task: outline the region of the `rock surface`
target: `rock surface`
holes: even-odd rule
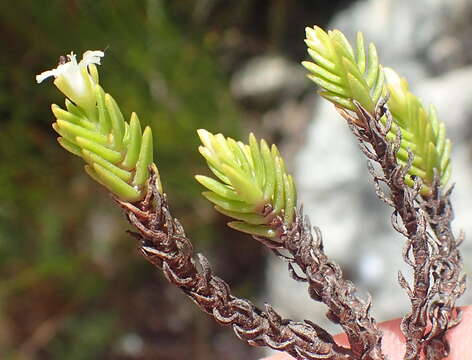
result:
[[[270,55],[266,55],[253,58],[246,64],[232,77],[231,84],[231,91],[234,96],[239,99],[246,100],[256,99],[257,102],[266,101],[276,101],[298,93],[306,86],[305,79],[305,73],[301,67],[294,64],[283,57],[279,55]]]

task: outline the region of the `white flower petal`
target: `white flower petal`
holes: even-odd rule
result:
[[[94,51],[88,50],[83,55],[82,59],[79,64],[81,66],[87,66],[91,64],[96,64],[100,65],[101,57],[104,57],[104,52],[99,50]]]
[[[67,61],[62,57],[58,66],[54,69],[46,71],[36,76],[38,84],[48,77],[55,77],[54,84],[63,94],[78,106],[82,108],[85,112],[92,114],[96,111],[96,99],[94,91],[95,82],[90,73],[88,67],[92,64],[100,64],[101,59],[104,55],[103,51],[98,50],[94,51],[86,51],[83,55],[81,60],[78,64],[76,56],[72,51],[67,57]]]
[[[69,59],[69,62],[68,62],[64,64],[71,63],[75,65],[77,65],[76,55],[72,52],[66,57]]]
[[[96,64],[100,65],[101,61],[101,57],[104,57],[104,52],[99,50],[92,51],[88,50],[83,54],[82,59],[78,65],[77,61],[76,56],[73,52],[67,55],[69,61],[65,63],[60,64],[54,69],[49,70],[45,71],[38,75],[36,75],[36,79],[37,83],[40,83],[49,77],[54,77],[56,78],[69,72],[71,72],[74,67],[80,67],[87,66],[91,64]]]
[[[47,78],[52,76],[56,77],[57,75],[57,69],[53,69],[51,70],[45,71],[38,75],[36,75],[36,79],[37,83],[41,83],[43,81]]]

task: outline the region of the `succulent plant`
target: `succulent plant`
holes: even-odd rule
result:
[[[92,178],[104,186],[117,197],[125,201],[135,202],[143,198],[145,194],[145,184],[149,177],[149,165],[157,169],[153,163],[153,139],[150,127],[146,127],[143,132],[137,115],[132,113],[129,122],[126,122],[118,105],[111,95],[105,92],[99,84],[99,78],[96,64],[100,64],[100,58],[105,55],[100,51],[89,51],[83,54],[83,58],[78,64],[73,53],[62,59],[57,68],[43,73],[37,76],[38,83],[51,76],[55,77],[54,84],[66,95],[65,109],[53,103],[52,111],[56,119],[52,126],[59,135],[58,142],[68,151],[82,158],[86,163],[85,170]],[[158,188],[162,187],[159,181]]]
[[[199,151],[206,160],[210,169],[218,180],[207,176],[197,175],[195,179],[209,190],[202,194],[215,205],[215,209],[221,213],[237,220],[227,224],[237,230],[254,235],[272,238],[276,236],[276,232],[270,225],[275,216],[282,217],[284,223],[289,224],[293,222],[296,203],[296,192],[292,176],[286,172],[284,162],[276,146],[269,147],[265,140],[258,141],[253,134],[249,134],[249,145],[230,138],[226,138],[221,134],[212,134],[205,130],[201,129],[197,132],[204,146],[199,146]]]
[[[305,61],[301,64],[311,73],[307,76],[321,88],[320,95],[338,106],[354,111],[356,110],[353,100],[358,101],[368,112],[373,112],[377,102],[385,91],[382,67],[378,62],[378,58],[375,46],[370,44],[366,55],[363,35],[359,32],[357,36],[356,49],[356,54],[343,34],[338,29],[326,32],[317,26],[312,28],[307,27],[305,41],[308,47],[308,52],[313,61]]]
[[[309,78],[322,88],[320,95],[341,108],[354,113],[358,112],[357,105],[361,106],[374,117],[377,104],[384,95],[388,98],[387,106],[393,118],[392,126],[387,137],[392,141],[396,139],[400,129],[401,141],[396,156],[399,163],[406,166],[410,152],[413,156],[413,161],[404,180],[410,186],[414,186],[414,179],[420,177],[422,182],[421,195],[428,197],[431,193],[431,188],[436,172],[442,186],[446,185],[450,176],[450,141],[445,137],[445,125],[438,120],[434,106],[426,110],[420,100],[409,91],[407,81],[401,78],[391,69],[384,69],[379,62],[375,46],[370,44],[366,55],[363,35],[359,32],[356,38],[356,54],[345,37],[339,30],[325,31],[316,26],[312,28],[306,28],[306,42],[309,54],[313,61],[303,61],[303,65],[309,72]],[[386,124],[386,116],[378,120]],[[360,120],[359,125],[364,126]]]
[[[389,95],[388,107],[393,117],[395,124],[399,126],[402,138],[401,147],[397,153],[397,158],[400,163],[406,164],[408,160],[408,149],[413,153],[414,159],[409,171],[409,176],[404,179],[411,187],[413,183],[412,176],[420,177],[423,181],[422,194],[429,195],[436,171],[442,186],[447,185],[451,172],[450,156],[451,146],[450,140],[446,138],[446,131],[444,123],[439,121],[435,107],[431,105],[427,111],[420,100],[413,94],[409,90],[406,79],[400,78],[394,70],[386,68],[387,87]],[[390,132],[389,137],[395,137]]]
[[[96,65],[104,55],[102,51],[90,51],[77,63],[74,53],[62,59],[58,67],[37,76],[37,82],[54,75],[54,84],[67,96],[65,109],[53,104],[52,110],[57,119],[52,126],[60,136],[57,141],[67,150],[85,160],[87,173],[118,197],[130,223],[135,227],[141,254],[155,266],[162,269],[167,279],[176,285],[202,309],[222,324],[232,325],[238,337],[253,345],[264,345],[287,352],[298,359],[385,359],[382,349],[382,332],[369,312],[370,300],[358,296],[354,284],[343,277],[340,267],[325,255],[320,230],[311,226],[300,210],[295,217],[297,203],[295,185],[276,146],[272,146],[250,134],[247,144],[203,129],[197,130],[202,143],[199,149],[215,178],[197,174],[196,180],[208,189],[203,194],[219,212],[233,219],[228,226],[249,234],[272,249],[274,254],[287,261],[290,275],[295,279],[307,283],[310,298],[328,305],[328,319],[343,328],[350,347],[340,347],[329,333],[310,321],[302,323],[282,319],[269,304],[264,311],[257,308],[248,301],[231,295],[229,285],[213,274],[208,260],[200,254],[196,260],[192,255],[192,245],[179,221],[172,216],[153,160],[152,130],[147,126],[143,133],[136,113],[126,122],[115,100],[100,87]],[[428,358],[441,359],[448,354],[447,330],[460,323],[460,312],[454,308],[456,300],[467,288],[458,247],[463,238],[454,236],[451,225],[452,213],[449,191],[442,191],[450,175],[450,143],[433,107],[426,111],[420,100],[409,91],[407,82],[390,69],[383,69],[379,63],[374,45],[370,45],[366,56],[362,34],[358,33],[356,55],[342,33],[337,30],[325,32],[317,27],[307,29],[308,51],[314,62],[302,63],[310,72],[309,78],[322,88],[321,95],[333,103],[348,122],[365,155],[379,167],[372,171],[377,195],[394,209],[392,220],[393,227],[408,239],[402,257],[414,270],[411,284],[399,273],[399,284],[406,290],[411,302],[411,310],[403,319],[401,328],[406,344],[405,359],[419,359],[422,352]],[[156,174],[156,185],[148,182]]]

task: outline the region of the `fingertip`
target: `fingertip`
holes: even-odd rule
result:
[[[446,360],[463,360],[468,358],[467,356],[471,356],[471,350],[470,343],[472,336],[472,306],[465,306],[460,308],[461,312],[462,320],[457,326],[449,330],[446,337],[449,342],[450,348],[450,353]]]

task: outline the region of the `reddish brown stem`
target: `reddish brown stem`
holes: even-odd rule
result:
[[[421,182],[417,180],[413,189],[405,184],[404,178],[413,162],[413,156],[410,152],[408,164],[402,167],[397,161],[396,154],[401,144],[401,134],[399,129],[395,141],[389,141],[386,134],[391,130],[392,119],[385,105],[387,99],[382,99],[377,106],[375,115],[370,114],[357,103],[357,114],[351,114],[342,109],[338,109],[342,116],[346,119],[361,145],[361,149],[368,158],[380,165],[383,175],[377,175],[373,167],[369,162],[369,169],[374,179],[377,195],[395,209],[392,218],[393,227],[407,238],[404,250],[404,259],[414,270],[413,288],[409,286],[402,274],[398,274],[400,285],[407,291],[411,302],[411,312],[404,317],[401,328],[406,338],[406,347],[405,360],[418,360],[423,349],[428,360],[438,360],[447,356],[448,348],[444,335],[448,328],[458,323],[454,309],[455,300],[462,292],[464,287],[461,272],[461,262],[457,244],[450,230],[450,219],[444,205],[449,203],[447,199],[432,202],[419,194]],[[432,188],[437,199],[441,190],[438,180]],[[449,264],[448,272],[438,271],[438,264]],[[380,183],[388,185],[390,193],[386,194],[382,191]],[[428,225],[432,228],[436,238],[426,231]],[[427,331],[428,319],[433,325],[433,330]],[[361,125],[352,119],[362,118]],[[387,119],[384,126],[381,119],[384,115]],[[401,218],[401,225],[397,219]]]
[[[313,300],[324,303],[329,309],[327,316],[333,323],[341,325],[348,338],[351,350],[355,359],[376,360],[385,359],[381,349],[382,334],[375,321],[370,315],[370,309],[371,301],[370,296],[365,300],[360,298],[353,283],[345,279],[339,266],[328,258],[324,252],[322,237],[319,229],[315,227],[315,236],[313,236],[309,219],[299,210],[294,224],[288,228],[279,216],[275,218],[272,225],[280,235],[280,242],[277,248],[275,242],[271,244],[275,253],[289,262],[289,271],[294,279],[308,283],[308,291]],[[298,275],[295,266],[305,275],[303,277]],[[282,251],[286,251],[290,255],[283,255]]]
[[[229,285],[213,274],[211,267],[205,257],[198,255],[198,261],[194,260],[193,247],[179,222],[171,216],[165,197],[159,193],[151,179],[147,198],[136,205],[116,200],[124,209],[129,222],[137,229],[139,233],[133,233],[139,240],[142,255],[151,263],[162,270],[167,279],[178,287],[195,302],[198,307],[215,318],[216,321],[224,325],[230,325],[240,339],[254,346],[267,346],[280,351],[285,351],[297,359],[321,359],[338,360],[361,359],[353,356],[351,351],[337,345],[331,335],[310,321],[300,322],[284,319],[268,304],[263,311],[247,300],[238,298],[231,294]]]
[[[422,207],[428,215],[428,219],[437,241],[431,267],[432,273],[434,294],[429,309],[429,316],[432,326],[431,330],[425,340],[427,345],[426,352],[426,359],[431,360],[442,359],[435,354],[447,355],[449,351],[449,346],[445,337],[447,330],[460,322],[460,313],[455,310],[455,302],[464,292],[466,288],[466,278],[462,268],[462,258],[458,248],[464,237],[462,232],[458,239],[453,234],[451,224],[454,216],[450,199],[451,189],[443,193],[437,175],[431,196],[420,203]],[[428,349],[435,349],[429,352]]]

